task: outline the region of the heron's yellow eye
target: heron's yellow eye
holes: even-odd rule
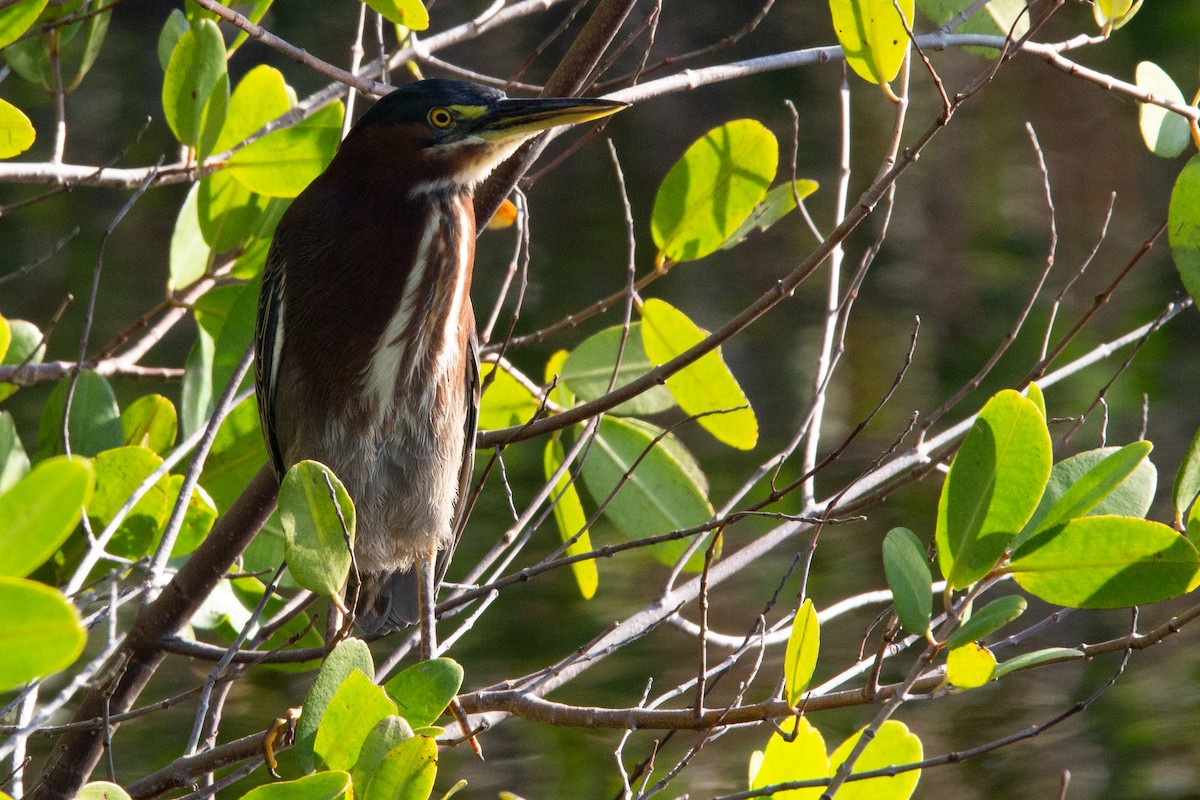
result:
[[[446,129],[452,126],[454,122],[454,118],[451,112],[446,108],[442,107],[438,107],[431,110],[428,115],[428,120],[430,124],[439,129]]]

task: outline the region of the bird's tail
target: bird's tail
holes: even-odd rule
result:
[[[355,607],[356,625],[365,634],[384,634],[403,629],[416,622],[419,616],[418,583],[415,567],[406,570],[387,573],[370,573],[361,575],[357,602]]]

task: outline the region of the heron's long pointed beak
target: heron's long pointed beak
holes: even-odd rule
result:
[[[538,98],[526,99],[512,98],[498,101],[489,107],[486,112],[474,121],[473,133],[486,141],[497,142],[515,138],[526,138],[541,131],[554,127],[591,121],[605,117],[629,107],[628,103],[594,98]]]

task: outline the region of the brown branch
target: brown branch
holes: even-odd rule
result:
[[[167,766],[125,787],[130,796],[136,800],[147,800],[167,793],[173,790],[192,786],[199,777],[221,768],[263,755],[263,741],[268,731],[255,733],[195,755],[178,758]],[[289,748],[291,743],[280,740],[275,743],[274,749],[276,753]]]

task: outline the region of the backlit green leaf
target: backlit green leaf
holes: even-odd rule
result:
[[[192,185],[178,213],[171,237],[169,252],[169,274],[167,287],[170,292],[190,285],[205,275],[212,266],[215,254],[205,238],[201,226],[199,214],[199,196],[202,181]]]
[[[268,458],[261,430],[256,399],[250,396],[231,411],[221,425],[201,475],[200,482],[208,491],[219,510],[224,511],[234,502]]]
[[[43,563],[59,548],[79,523],[85,506],[92,496],[95,474],[90,460],[76,456],[62,456],[41,462],[10,489],[0,495],[0,554],[0,576],[24,577]]]
[[[391,750],[403,741],[412,738],[414,734],[411,726],[402,716],[390,715],[376,725],[367,736],[360,750],[359,756],[351,772],[354,783],[360,790],[369,785],[370,780]]]
[[[1191,157],[1176,180],[1170,199],[1168,214],[1168,232],[1172,255],[1184,287],[1194,300],[1200,296],[1200,154]]]
[[[205,489],[201,485],[196,485],[189,500],[184,519],[171,552],[172,558],[188,554],[195,550],[208,534],[218,515],[216,505]],[[169,507],[173,507],[177,500],[184,477],[180,475],[169,475],[167,483],[168,501]],[[161,540],[164,531],[161,527],[155,537],[155,543]]]
[[[216,24],[208,20],[202,21],[181,35],[174,48],[164,76],[162,99],[165,118],[173,133],[182,144],[192,147],[198,147],[207,122],[205,112],[211,101],[227,87],[225,48],[221,33]],[[225,97],[217,97],[216,101],[224,111]]]
[[[796,208],[796,196],[802,201],[815,192],[819,187],[817,182],[805,179],[795,181],[795,185],[782,184],[771,189],[765,197],[737,229],[721,244],[720,249],[730,249],[743,241],[754,231],[764,232]]]
[[[313,747],[317,732],[330,701],[338,689],[351,673],[357,670],[373,681],[375,672],[372,658],[366,643],[360,639],[350,638],[339,643],[326,658],[303,703],[303,713],[297,722],[294,749],[302,769],[311,772],[315,766]]]
[[[778,146],[774,135],[756,120],[743,119],[732,121],[710,131],[692,145],[666,175],[656,195],[651,224],[654,241],[659,250],[659,257],[678,262],[698,259],[715,251],[736,231],[763,199],[775,175],[778,161]]]
[[[12,414],[3,410],[0,414],[0,494],[6,492],[28,473],[30,468],[30,460],[19,437]]]
[[[181,388],[180,427],[184,437],[190,436],[205,424],[211,412],[213,399],[211,378],[214,341],[208,332],[201,328],[185,362],[184,375]]]
[[[621,353],[620,368],[612,388],[619,388],[642,376],[654,366],[644,351],[641,322],[632,322],[626,336],[622,326],[613,326],[589,337],[567,356],[559,372],[561,383],[585,402],[599,398],[607,393],[617,361],[617,353]],[[665,386],[655,386],[612,409],[611,413],[620,416],[643,416],[658,413],[673,407],[676,403]],[[621,351],[622,338],[625,345]]]
[[[381,687],[356,668],[346,677],[330,700],[321,720],[314,743],[314,751],[330,769],[350,769],[357,760],[364,741],[378,723],[397,711]]]
[[[104,528],[110,523],[135,490],[162,464],[162,458],[146,447],[124,446],[102,452],[95,457],[96,489],[88,505],[88,514],[95,528]],[[140,558],[152,552],[158,534],[167,520],[170,510],[168,489],[169,477],[164,474],[123,519],[107,549],[113,554],[132,559]]]
[[[33,144],[36,136],[34,128],[26,115],[22,111],[6,101],[0,99],[0,158],[9,158],[25,151]]]
[[[682,410],[689,415],[707,414],[698,419],[699,424],[720,441],[738,449],[749,450],[756,446],[758,433],[757,419],[745,395],[723,360],[720,347],[702,356],[692,364],[666,379],[666,385]],[[649,298],[642,306],[642,337],[647,355],[654,364],[664,364],[704,340],[708,334],[692,322],[687,316],[664,301]]]
[[[68,666],[80,655],[87,637],[74,608],[57,590],[38,583],[17,578],[3,577],[0,581],[0,692],[6,691],[35,678],[50,674]]]
[[[757,789],[785,782],[824,778],[829,774],[829,762],[824,741],[819,731],[804,717],[790,717],[781,722],[780,727],[787,735],[795,734],[794,740],[789,742],[776,731],[772,734],[763,752],[758,769],[753,771],[749,789]],[[823,792],[823,787],[776,792],[770,796],[778,800],[817,800]]]
[[[429,25],[429,15],[421,0],[363,0],[370,8],[382,15],[385,19],[414,31],[421,31],[427,29]]]
[[[332,158],[338,146],[344,109],[340,101],[335,101],[298,124],[266,135],[234,153],[228,163],[229,172],[250,190],[271,197],[294,197],[322,172]]]
[[[433,739],[418,735],[403,741],[390,750],[375,772],[367,788],[365,800],[427,800],[432,792],[437,770],[437,744]]]
[[[820,645],[820,626],[814,606],[810,598],[806,598],[794,616],[786,649],[784,665],[785,689],[785,697],[790,706],[799,706],[814,672]]]
[[[1184,117],[1158,105],[1147,103],[1139,103],[1139,125],[1146,147],[1156,155],[1166,158],[1173,158],[1183,153],[1191,140],[1187,121]],[[1173,101],[1181,105],[1186,105],[1184,95],[1168,74],[1153,62],[1143,61],[1137,65],[1135,73],[1137,86],[1165,100]]]
[[[886,536],[883,543],[883,559],[888,586],[891,591],[900,622],[909,633],[920,636],[925,634],[929,627],[932,611],[932,578],[924,547],[914,532],[906,528],[893,528]]]
[[[318,594],[329,596],[338,591],[347,578],[351,564],[351,552],[355,531],[355,510],[352,500],[339,479],[328,467],[315,461],[306,460],[296,464],[288,470],[280,486],[279,511],[285,534],[285,555],[289,570],[300,585]]]
[[[85,370],[79,374],[72,399],[68,432],[70,437],[71,453],[92,457],[101,451],[121,446],[123,442],[119,410],[113,390],[105,378],[90,370]],[[42,410],[37,448],[39,459],[64,452],[62,432],[64,414],[70,378],[59,381]]]
[[[1095,0],[1092,4],[1094,16],[1097,24],[1102,30],[1115,30],[1126,24],[1137,12],[1140,8],[1143,0]]]
[[[177,416],[175,408],[171,401],[161,395],[149,394],[139,398],[127,407],[121,415],[124,444],[144,447],[160,454],[164,453],[175,443],[177,432]]]
[[[1029,16],[1025,0],[990,0],[953,31],[958,34],[977,34],[1007,37],[1011,33],[1015,41],[1026,35],[1029,28]],[[961,12],[974,5],[974,0],[917,0],[917,7],[939,27],[958,17]],[[966,47],[964,51],[988,58],[996,58],[1000,52],[994,48]]]
[[[974,613],[948,637],[946,643],[949,648],[954,649],[984,638],[1010,622],[1020,617],[1027,607],[1027,600],[1017,595],[1010,595],[996,599]]]
[[[180,38],[190,29],[190,25],[185,14],[180,9],[176,8],[170,12],[157,41],[157,52],[159,63],[164,72],[167,70],[171,56]]]
[[[1025,395],[1037,408],[1043,419],[1047,419],[1047,413],[1044,395],[1039,385],[1035,382],[1031,382],[1028,386]]]
[[[0,11],[0,48],[5,47],[27,32],[47,5],[48,0],[20,0]]]
[[[433,724],[444,712],[457,693],[463,681],[463,669],[455,660],[445,657],[420,662],[407,668],[388,681],[384,687],[388,696],[395,702],[399,713],[415,729]]]
[[[589,532],[585,527],[587,519],[574,483],[570,479],[570,471],[564,473],[556,483],[551,498],[557,498],[554,508],[554,518],[564,543],[570,541],[565,550],[568,557],[593,550]],[[584,599],[592,599],[598,587],[598,570],[594,559],[572,562],[571,568],[580,591]],[[544,475],[548,481],[556,472],[565,456],[561,442],[556,435],[547,442],[543,456]]]
[[[96,781],[86,784],[76,795],[74,800],[131,800],[130,796],[123,788],[116,784],[104,781]]]
[[[1105,515],[1079,518],[1036,534],[1013,553],[1010,567],[1018,584],[1035,596],[1054,604],[1082,608],[1117,608],[1156,602],[1177,596],[1193,589],[1200,580],[1200,555],[1189,541],[1166,525],[1142,519]]]
[[[479,414],[479,426],[484,429],[496,429],[516,425],[521,425],[529,421],[541,406],[539,399],[533,395],[525,385],[519,381],[502,364],[486,363],[480,365],[482,385],[486,387],[481,399]]]
[[[18,319],[6,319],[9,331],[10,341],[0,363],[7,366],[24,363],[37,364],[43,360],[45,348],[41,331],[33,323]],[[0,400],[7,398],[17,391],[18,387],[13,383],[1,382],[0,387]]]
[[[992,677],[997,680],[1004,675],[1014,671],[1031,668],[1046,663],[1080,659],[1085,658],[1085,654],[1079,650],[1070,648],[1054,647],[1022,654],[1014,658],[997,665]]]
[[[917,762],[923,759],[923,748],[920,739],[901,722],[894,720],[887,720],[880,725],[873,738],[854,764],[852,774]],[[912,796],[920,777],[921,770],[910,770],[895,775],[845,783],[837,793],[838,800],[905,800]],[[843,764],[863,733],[862,729],[845,741],[829,756],[830,776]]]
[[[231,96],[228,110],[221,132],[214,145],[214,152],[223,152],[234,147],[268,123],[289,111],[293,105],[283,73],[273,67],[260,65],[250,70],[238,83]]]
[[[1192,440],[1178,472],[1174,483],[1172,498],[1177,521],[1181,520],[1195,501],[1200,491],[1200,430]]]
[[[996,668],[996,658],[988,648],[972,642],[967,643],[951,650],[947,657],[946,678],[948,682],[961,689],[977,688],[984,685],[991,680]]]
[[[709,520],[714,513],[705,493],[678,458],[660,443],[650,447],[654,437],[647,429],[654,430],[651,426],[638,426],[614,417],[605,417],[601,423],[599,433],[582,468],[584,483],[596,503],[603,502],[620,482],[620,490],[605,509],[605,514],[629,539],[638,539],[696,526]],[[673,564],[690,545],[690,538],[657,544],[653,551],[665,563]],[[688,570],[697,571],[703,567],[703,547],[688,562]],[[636,462],[637,467],[627,480],[622,477]]]
[[[956,455],[946,478],[939,503],[936,536],[940,568],[953,588],[962,588],[981,578],[995,566],[1005,548],[1023,527],[1035,510],[1044,491],[1051,467],[1051,444],[1045,421],[1034,404],[1014,391],[1007,389],[994,396],[983,408]]]
[[[338,800],[343,797],[349,800],[355,796],[349,773],[342,771],[324,771],[289,781],[280,781],[263,784],[242,795],[241,800]]]
[[[883,84],[892,81],[898,72],[909,45],[909,39],[905,27],[905,19],[911,29],[914,7],[913,0],[900,0],[894,5],[895,0],[829,0],[834,28],[848,64],[859,76],[870,83]],[[904,16],[903,21],[897,11],[897,5]]]

